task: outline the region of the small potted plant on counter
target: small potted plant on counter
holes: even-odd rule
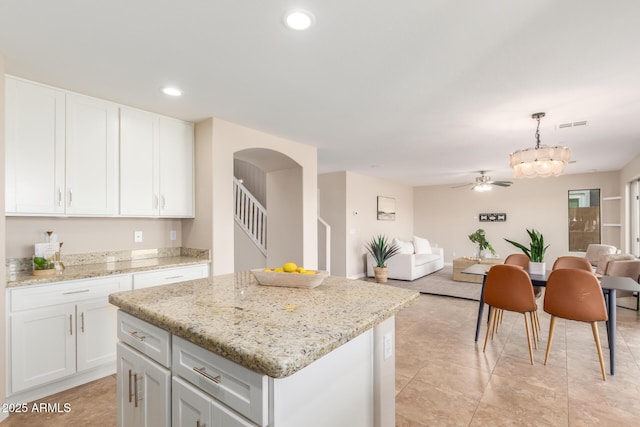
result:
[[[479,258],[484,258],[486,255],[485,250],[490,250],[491,254],[495,256],[496,252],[490,243],[486,239],[485,229],[478,229],[472,234],[468,236],[471,241],[472,242],[478,245],[478,254]]]
[[[544,256],[549,245],[545,246],[543,237],[541,233],[534,229],[526,230],[530,237],[530,247],[528,248],[521,244],[505,238],[504,240],[522,250],[530,259],[529,268],[529,272],[532,274],[544,275],[546,271],[544,260]]]
[[[375,281],[378,283],[387,283],[388,269],[386,264],[387,260],[398,253],[400,249],[397,245],[389,244],[385,235],[379,235],[374,237],[365,245],[367,250],[372,256],[375,262],[374,269]]]

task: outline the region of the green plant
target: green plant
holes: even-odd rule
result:
[[[382,235],[379,235],[374,237],[365,245],[368,252],[371,254],[375,261],[377,267],[386,267],[386,261],[390,258],[398,253],[400,249],[397,245],[390,245],[387,240],[386,236]]]
[[[491,245],[486,239],[485,231],[482,229],[478,229],[472,234],[468,236],[470,240],[474,243],[478,244],[479,250],[479,254],[487,248],[493,255],[497,254]]]
[[[549,245],[544,246],[544,239],[541,233],[534,229],[530,230],[526,230],[529,235],[531,240],[529,249],[521,244],[507,239],[505,238],[504,240],[520,249],[529,257],[532,262],[543,262],[545,253]]]

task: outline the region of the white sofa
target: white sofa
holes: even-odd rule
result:
[[[435,247],[430,247],[429,242],[425,239],[414,237],[413,242],[403,242],[397,239],[393,239],[393,243],[401,247],[401,252],[392,257],[387,261],[388,273],[388,279],[407,280],[411,281],[439,270],[444,267],[444,252],[443,248]],[[374,273],[373,269],[375,262],[371,254],[367,254],[367,277],[374,277]]]

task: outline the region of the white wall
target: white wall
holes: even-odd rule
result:
[[[313,267],[307,267],[304,260],[303,236],[302,169],[298,167],[266,173],[268,210],[267,214],[267,265],[273,268],[281,266],[287,262],[293,262],[305,268],[317,268],[317,260]],[[315,237],[317,243],[317,232]]]
[[[546,257],[547,264],[551,262],[557,257],[568,253],[568,190],[601,188],[601,197],[620,196],[619,172],[602,173],[567,175],[561,177],[514,180],[514,184],[508,188],[494,188],[491,192],[480,193],[464,188],[453,189],[449,186],[424,186],[414,188],[414,203],[415,233],[428,238],[444,247],[446,262],[451,262],[454,257],[471,256],[477,247],[467,239],[469,235],[479,228],[485,229],[489,241],[499,254],[503,256],[521,251],[502,240],[506,238],[528,245],[530,239],[524,230],[533,228],[539,230],[550,245]],[[478,222],[478,213],[507,213],[507,222]],[[619,228],[603,231],[603,243],[619,244]],[[607,205],[602,204],[603,217],[606,213]]]
[[[397,237],[407,240],[412,239],[414,218],[413,199],[413,187],[393,183],[377,178],[350,172],[338,172],[322,175],[318,178],[320,195],[320,216],[332,226],[331,246],[332,250],[331,265],[331,274],[354,278],[363,277],[366,271],[365,255],[366,251],[364,244],[377,234],[385,234],[390,239]],[[394,198],[396,202],[396,221],[377,220],[377,196],[384,196]]]
[[[187,246],[194,242],[203,242],[210,241],[212,253],[212,274],[216,275],[234,272],[234,249],[233,168],[234,152],[254,148],[265,148],[285,154],[302,167],[302,239],[301,262],[306,268],[317,269],[317,148],[298,143],[215,118],[206,120],[196,124],[196,147],[210,144],[211,152],[204,156],[202,160],[198,158],[196,167],[205,168],[211,171],[210,176],[200,170],[197,174],[196,187],[210,196],[210,213],[203,212],[211,223],[211,230],[202,222],[192,221],[185,227],[186,233],[183,245]],[[200,233],[208,235],[198,237]]]
[[[244,231],[237,223],[234,223],[235,230],[234,235],[235,267],[235,271],[244,271],[257,268],[262,268],[267,267],[266,258]]]
[[[64,243],[62,250],[63,255],[83,253],[142,249],[180,247],[182,240],[182,221],[178,219],[107,218],[76,218],[32,217],[6,217],[7,229],[5,237],[8,258],[21,258],[33,256],[34,243],[44,241],[44,232],[53,231],[58,235],[59,241]],[[134,244],[134,231],[143,231],[143,242]],[[170,230],[175,230],[178,238],[174,241],[170,241],[169,234]]]
[[[346,251],[347,232],[346,223],[346,172],[337,172],[319,175],[318,179],[319,203],[319,214],[322,219],[328,223],[331,228],[330,261],[332,275],[345,277],[347,276]]]

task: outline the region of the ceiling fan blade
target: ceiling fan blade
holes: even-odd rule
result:
[[[512,185],[514,183],[510,181],[493,181],[489,183],[496,186],[504,187],[508,187]]]

